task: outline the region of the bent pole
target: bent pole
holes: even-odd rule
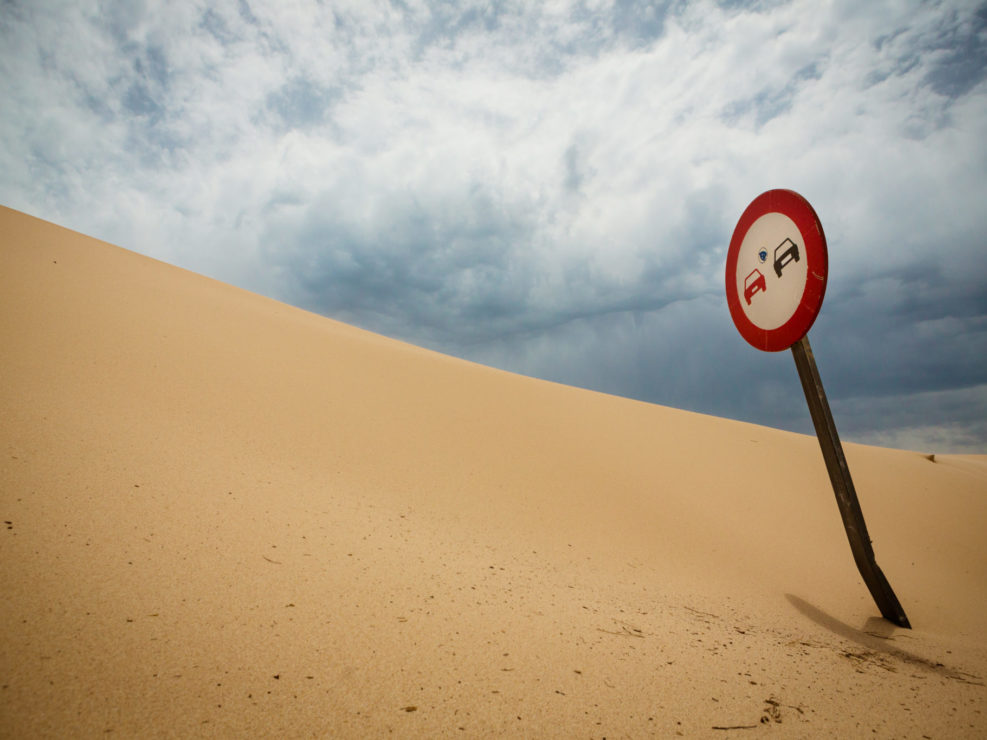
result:
[[[912,626],[885,576],[878,566],[849,470],[808,339],[806,334],[791,348],[816,432],[857,568],[884,618],[904,629]]]

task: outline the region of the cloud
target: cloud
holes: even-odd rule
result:
[[[175,263],[370,329],[513,370],[647,400],[804,431],[809,430],[791,360],[749,349],[730,324],[723,297],[723,261],[734,223],[750,199],[770,187],[792,187],[815,204],[829,239],[831,272],[826,303],[811,336],[835,408],[846,409],[850,432],[874,440],[936,439],[987,446],[983,428],[951,401],[952,417],[926,413],[936,400],[961,398],[983,417],[987,255],[983,248],[987,195],[986,10],[963,3],[649,3],[603,0],[543,3],[269,3],[239,2],[109,3],[92,12],[74,4],[8,3],[0,36],[0,91],[10,103],[0,115],[0,198],[4,203]]]
[[[968,388],[907,394],[891,397],[861,398],[835,403],[833,410],[834,416],[840,420],[842,434],[850,433],[855,440],[862,443],[932,452],[944,450],[955,453],[983,454],[987,423],[984,412],[987,407],[987,384]]]

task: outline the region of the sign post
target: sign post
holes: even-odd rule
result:
[[[791,190],[772,190],[759,195],[744,211],[734,231],[727,256],[726,273],[726,295],[732,318],[740,333],[752,346],[763,351],[780,351],[790,348],[792,352],[856,565],[884,618],[901,627],[909,628],[910,624],[888,581],[878,566],[839,438],[807,336],[821,306],[825,291],[828,268],[828,257],[823,229],[814,210],[804,198]]]

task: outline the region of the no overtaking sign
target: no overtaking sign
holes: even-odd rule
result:
[[[779,189],[766,192],[756,198],[743,213],[736,227],[728,250],[726,270],[726,295],[732,318],[740,333],[752,346],[765,351],[781,351],[790,347],[807,333],[819,312],[826,288],[828,261],[825,235],[813,207],[800,195],[790,190]]]

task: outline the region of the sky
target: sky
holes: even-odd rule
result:
[[[506,370],[669,406],[811,434],[812,426],[790,352],[762,353],[746,343],[732,324],[724,293],[725,252],[740,214],[760,192],[792,188],[814,205],[828,240],[829,274],[825,301],[809,336],[842,439],[927,452],[987,452],[987,3],[882,1],[784,2],[594,0],[529,2],[323,0],[106,1],[0,0],[0,203],[141,253],[388,336]]]

